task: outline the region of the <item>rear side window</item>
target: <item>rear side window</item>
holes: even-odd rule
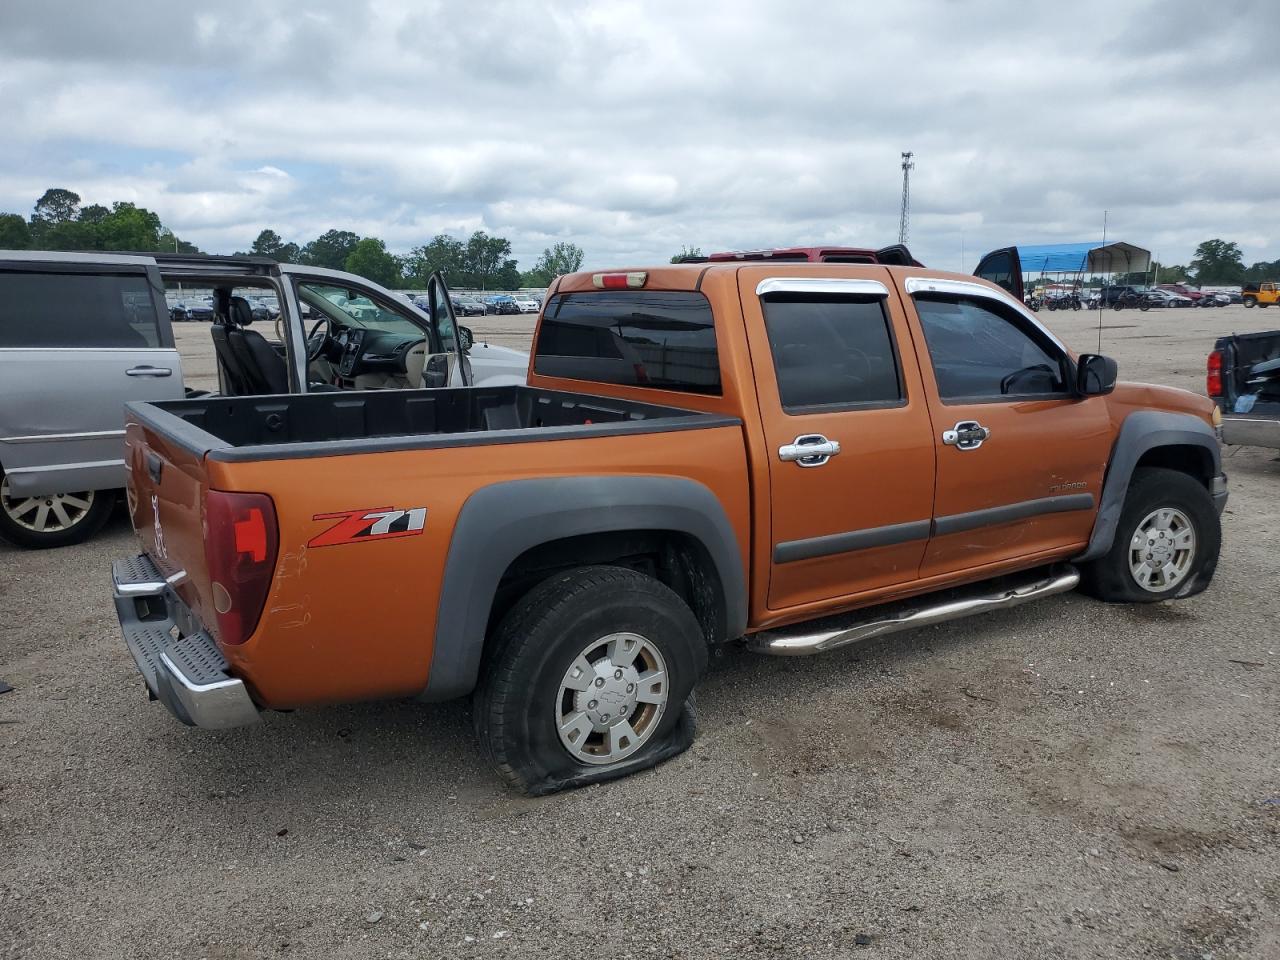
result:
[[[714,321],[709,303],[702,293],[678,291],[618,291],[558,294],[546,306],[537,337],[534,373],[548,376],[704,394],[721,394],[721,380]]]
[[[882,298],[771,294],[762,303],[782,406],[787,413],[837,406],[892,405],[901,402],[904,396],[896,357]]]
[[[146,278],[139,275],[121,275],[0,272],[0,347],[154,348],[160,346],[158,319],[151,289]]]

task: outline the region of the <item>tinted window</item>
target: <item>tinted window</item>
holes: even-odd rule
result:
[[[158,321],[150,284],[142,275],[121,276],[56,273],[20,273],[0,272],[0,347],[19,347],[146,348],[160,346]]]
[[[1000,252],[987,257],[980,264],[976,275],[992,282],[1011,292],[1015,292],[1012,271],[1012,260],[1009,252]]]
[[[782,405],[787,412],[822,406],[897,402],[903,398],[900,378],[882,298],[822,297],[790,295],[771,295],[762,304]]]
[[[720,371],[713,317],[708,301],[701,293],[666,291],[607,291],[557,295],[548,303],[539,330],[534,367],[536,374],[601,382],[709,394],[721,393]]]
[[[1042,335],[1032,333],[1012,311],[972,299],[938,298],[916,296],[916,303],[941,396],[944,400],[967,398],[981,399],[1059,393],[1066,390],[1061,361]]]

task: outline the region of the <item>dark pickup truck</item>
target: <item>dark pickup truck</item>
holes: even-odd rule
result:
[[[1206,393],[1217,405],[1222,419],[1221,428],[1223,442],[1230,444],[1280,449],[1280,330],[1226,336],[1217,340],[1207,362]]]

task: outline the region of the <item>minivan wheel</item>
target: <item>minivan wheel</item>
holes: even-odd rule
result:
[[[531,590],[507,613],[493,636],[482,679],[472,704],[476,735],[499,775],[511,786],[527,794],[538,795],[609,780],[648,768],[685,750],[693,741],[692,687],[707,665],[708,647],[693,612],[672,590],[652,577],[621,567],[593,566],[558,573]]]
[[[1210,583],[1218,560],[1221,538],[1220,521],[1208,489],[1199,481],[1186,473],[1164,468],[1142,468],[1134,472],[1109,553],[1082,568],[1082,585],[1087,592],[1107,602],[1150,602],[1191,596],[1202,591]]]
[[[114,501],[111,491],[87,491],[32,497],[11,494],[8,477],[0,476],[0,537],[17,546],[32,549],[59,547],[83,542],[97,532],[109,517]]]

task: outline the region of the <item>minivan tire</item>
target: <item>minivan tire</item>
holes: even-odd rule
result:
[[[1139,468],[1133,474],[1110,551],[1097,560],[1081,566],[1082,590],[1106,602],[1145,603],[1190,597],[1204,590],[1211,581],[1218,561],[1221,542],[1221,523],[1209,491],[1198,479],[1180,471],[1164,468]],[[1150,588],[1141,582],[1143,559],[1159,564],[1161,549],[1179,572],[1168,588],[1159,583]],[[1170,543],[1189,527],[1191,534],[1190,556],[1180,556],[1180,551],[1165,547],[1166,533]],[[1142,552],[1141,538],[1150,545],[1154,536],[1155,562]],[[1173,520],[1173,528],[1161,529],[1160,513]]]
[[[74,545],[89,539],[99,531],[109,518],[117,499],[114,490],[101,490],[51,496],[43,499],[53,501],[69,498],[88,500],[89,506],[77,514],[71,524],[50,530],[34,529],[11,514],[18,504],[29,498],[9,500],[7,481],[0,472],[0,538],[15,546],[30,549],[44,549]]]
[[[493,634],[472,705],[476,736],[497,773],[513,788],[531,796],[615,779],[650,768],[690,747],[696,722],[691,692],[708,663],[708,645],[693,612],[674,591],[652,577],[622,567],[590,566],[557,573],[531,590],[512,607]],[[599,688],[600,699],[589,698]]]

